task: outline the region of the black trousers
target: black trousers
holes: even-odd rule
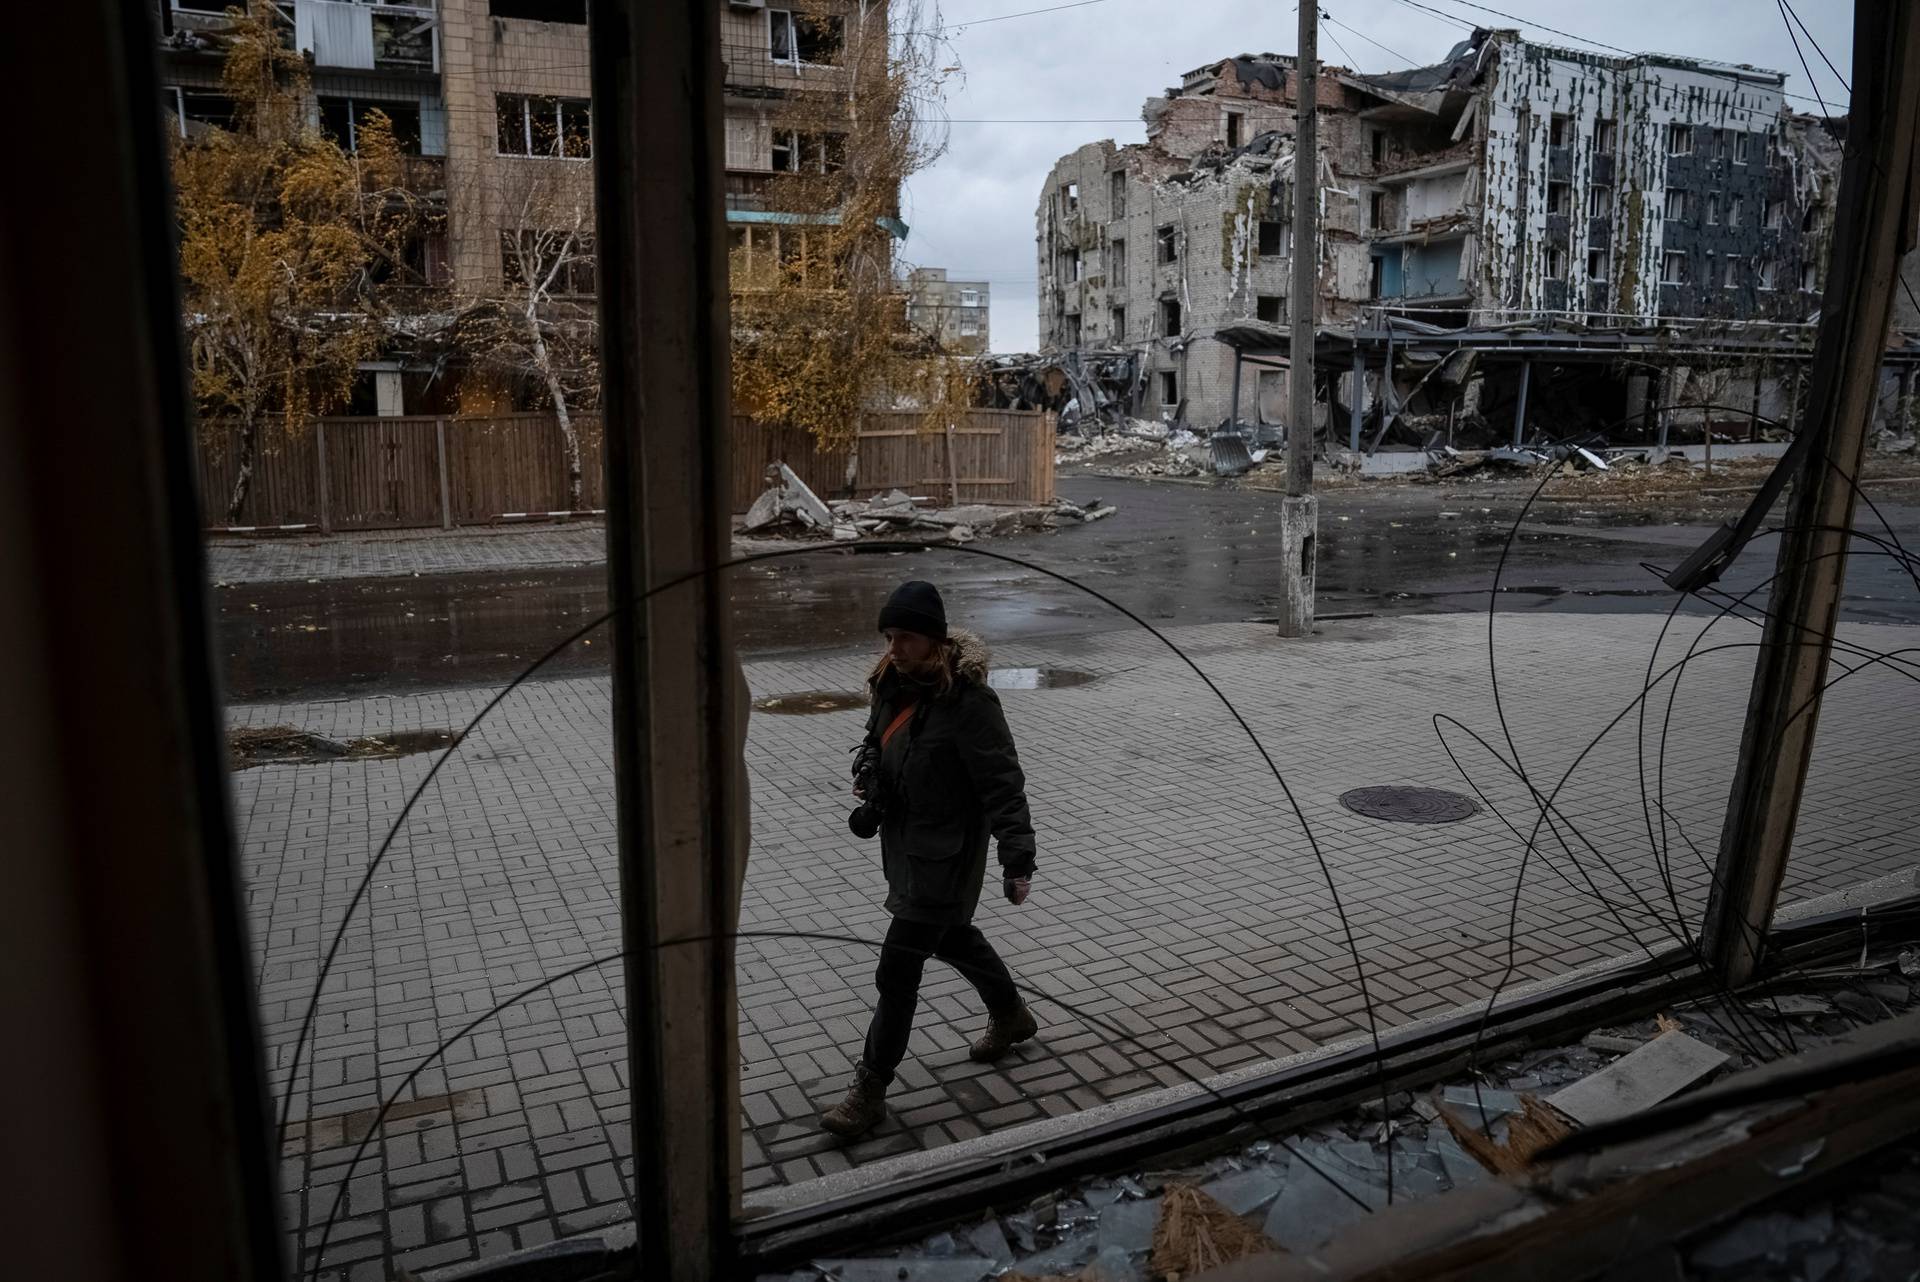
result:
[[[916,922],[896,917],[888,930],[876,973],[878,1000],[866,1038],[862,1060],[868,1071],[889,1084],[907,1048],[926,959],[931,955],[954,965],[977,989],[991,1014],[1004,1016],[1019,1011],[1022,1003],[1008,970],[980,930],[972,925],[942,925]]]

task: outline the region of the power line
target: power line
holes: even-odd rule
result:
[[[1850,85],[1845,77],[1827,56],[1810,30],[1790,4],[1783,3],[1783,7],[1814,47],[1822,60],[1835,77],[1842,89],[1850,95],[1852,91]],[[1809,81],[1812,85],[1812,78],[1809,72]]]
[[[952,31],[956,34],[967,27],[1083,7],[1107,2],[1105,0],[1072,0],[1074,2],[1037,9],[993,16],[954,24]]]
[[[1417,67],[1421,65],[1388,47],[1362,32],[1338,20],[1323,10],[1322,17],[1324,21],[1344,29],[1389,54],[1409,67]]]
[[[1346,59],[1350,67],[1358,71],[1358,62],[1331,31],[1326,31],[1327,36]]]

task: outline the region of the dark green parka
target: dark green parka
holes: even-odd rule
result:
[[[1035,864],[1035,840],[1018,756],[996,693],[986,684],[989,654],[984,642],[969,632],[953,631],[947,651],[952,679],[950,690],[938,696],[887,668],[875,679],[863,751],[878,753],[883,812],[880,834],[883,864],[889,887],[886,909],[898,918],[959,926],[971,921],[983,889],[989,836],[996,840],[1003,877],[1030,877]],[[916,705],[911,718],[882,749],[881,736],[909,701]]]

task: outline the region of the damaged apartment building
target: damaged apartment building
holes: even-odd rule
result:
[[[1691,334],[1733,321],[1770,323],[1796,352],[1817,308],[1840,151],[1832,124],[1786,110],[1783,73],[1656,54],[1614,57],[1536,44],[1509,30],[1479,30],[1433,66],[1378,76],[1323,64],[1317,87],[1321,351],[1336,367],[1323,392],[1331,422],[1404,399],[1422,333],[1532,329],[1614,334],[1625,348],[1657,331],[1663,352],[1684,354]],[[1277,423],[1284,412],[1296,64],[1289,55],[1245,55],[1197,69],[1144,107],[1145,144],[1092,143],[1062,158],[1048,175],[1036,210],[1042,350],[1097,376],[1099,409],[1211,427],[1227,421]],[[1473,364],[1474,397],[1508,394],[1522,367],[1493,345]],[[1265,350],[1234,405],[1236,350]],[[1382,372],[1399,346],[1399,393],[1383,398]]]
[[[568,326],[590,326],[596,294],[593,107],[589,71],[589,0],[281,0],[273,6],[288,42],[307,56],[310,84],[309,123],[352,152],[359,124],[376,108],[388,117],[407,160],[405,182],[437,215],[413,249],[417,313],[397,325],[391,352],[365,364],[347,412],[370,415],[492,413],[543,405],[540,378],[507,387],[464,375],[453,314],[508,293],[528,260],[551,271],[547,315]],[[885,48],[886,9],[845,0],[800,9],[754,1],[708,0],[720,13],[726,219],[737,273],[788,255],[812,217],[781,210],[780,179],[831,165],[842,146],[850,48]],[[151,0],[160,40],[164,106],[181,137],[232,126],[236,107],[222,85],[232,5],[245,0]],[[784,107],[803,100],[822,124],[806,132],[781,126]]]

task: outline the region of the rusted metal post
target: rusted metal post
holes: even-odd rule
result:
[[[1859,1],[1854,14],[1853,110],[1857,119],[1875,123],[1859,133],[1843,162],[1830,275],[1815,349],[1805,431],[1814,435],[1803,473],[1794,483],[1737,766],[1704,921],[1703,942],[1708,961],[1729,985],[1752,978],[1763,952],[1797,824],[1844,580],[1859,475],[1878,395],[1875,377],[1888,333],[1899,263],[1915,242],[1914,211],[1920,204],[1920,167],[1915,166],[1920,114],[1920,7]]]
[[[1313,492],[1313,453],[1315,441],[1315,353],[1318,277],[1317,4],[1301,4],[1298,11],[1292,265],[1290,298],[1289,387],[1290,410],[1287,437],[1287,482],[1281,510],[1282,568],[1283,581],[1279,617],[1279,635],[1299,638],[1313,633],[1317,504]]]

